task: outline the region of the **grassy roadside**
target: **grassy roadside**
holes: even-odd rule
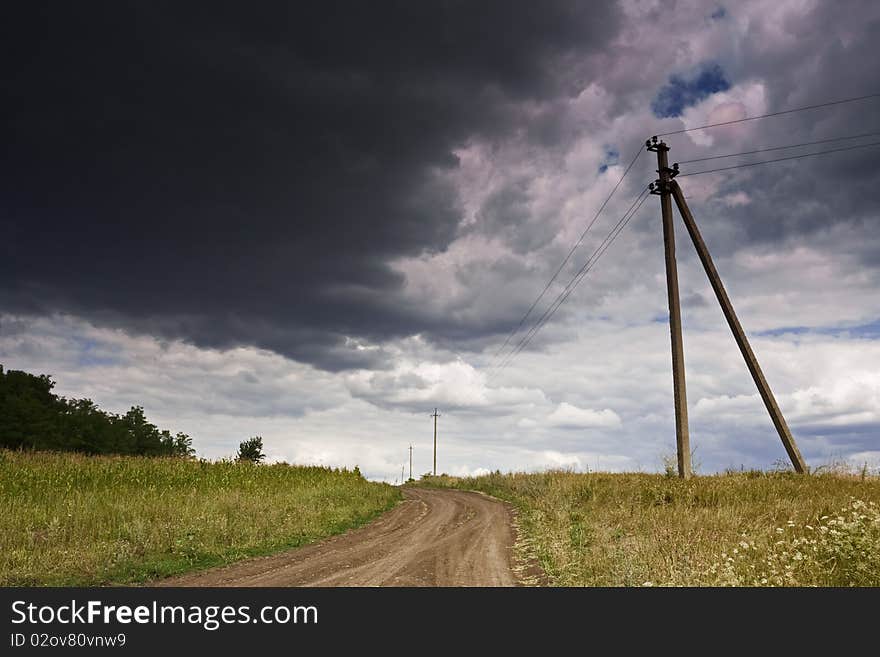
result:
[[[87,585],[139,582],[296,547],[367,522],[398,502],[400,491],[390,485],[368,482],[357,472],[317,467],[202,462],[171,458],[85,456],[68,453],[0,451],[0,586]]]
[[[827,473],[806,477],[784,472],[768,473],[752,472],[696,477],[686,482],[664,475],[549,472],[532,474],[495,474],[474,478],[428,477],[419,484],[481,491],[514,504],[519,513],[520,549],[538,560],[554,586],[880,586],[880,479]]]

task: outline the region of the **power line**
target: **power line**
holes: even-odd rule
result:
[[[843,137],[839,137],[807,142],[785,146],[780,146],[728,154],[711,156],[687,160],[679,160],[678,164],[685,164],[732,157],[794,148],[821,144],[860,138],[875,136],[880,136],[880,132],[865,133]]]
[[[496,374],[506,367],[517,355],[521,353],[538,332],[546,325],[558,309],[567,299],[582,280],[604,254],[623,229],[635,215],[648,195],[646,187],[636,198],[626,212],[603,240],[590,257],[531,328],[497,367],[492,374]]]
[[[640,147],[620,178],[593,218],[581,234],[556,271],[516,326],[492,358],[490,368],[494,367],[496,360],[508,345],[513,337],[517,334],[540,301],[557,278],[598,218],[618,189],[644,150]]]
[[[607,250],[626,225],[638,211],[647,196],[647,187],[639,195],[627,211],[612,229],[599,246],[533,326],[499,367],[498,372],[512,361],[528,344],[541,329],[547,324],[558,309],[567,299],[577,286]]]
[[[524,349],[534,336],[549,320],[602,255],[641,206],[647,196],[645,189],[593,254],[539,318],[532,327],[500,362],[498,360],[513,338],[520,330],[559,275],[622,183],[642,152],[640,147],[617,183],[550,279],[494,355],[490,364],[490,375],[504,368],[518,354]],[[716,123],[659,134],[658,136],[667,136],[809,110],[855,102],[872,98],[880,97],[880,93],[876,93],[795,108],[734,120]],[[880,141],[854,146],[731,166],[680,175],[685,177],[758,165],[878,145]],[[690,163],[826,143],[876,135],[880,133],[865,134],[810,142],[789,146],[775,147],[739,153],[688,160],[680,163]]]
[[[869,143],[821,151],[778,158],[756,162],[747,163],[726,167],[712,169],[689,173],[682,173],[677,177],[686,177],[736,169],[765,164],[814,156],[875,146],[880,146],[880,141]]]
[[[733,124],[792,113],[808,110],[831,106],[854,102],[871,98],[880,97],[880,93],[875,93],[862,96],[838,100],[786,110],[750,117],[734,120],[716,123],[659,134],[656,136],[666,136],[685,133],[698,130]]]

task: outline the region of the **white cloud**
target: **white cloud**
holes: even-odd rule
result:
[[[570,454],[566,454],[553,450],[545,450],[539,454],[538,467],[558,468],[578,470],[582,469],[581,459],[576,455]]]
[[[452,468],[449,474],[461,477],[478,477],[490,474],[492,470],[482,467],[471,468],[466,466],[461,465]]]
[[[750,197],[743,191],[741,190],[734,193],[722,196],[719,200],[728,207],[735,207],[748,205],[751,201]]]
[[[615,428],[621,426],[621,418],[611,409],[596,410],[580,408],[566,402],[561,402],[547,418],[550,425],[563,428]]]
[[[711,95],[701,102],[684,110],[682,117],[685,127],[689,129],[701,126],[738,120],[750,116],[758,116],[767,112],[766,91],[763,82],[750,82],[740,85],[735,85],[728,90]],[[699,130],[687,133],[688,137],[698,146],[709,147],[719,145],[723,147],[739,142],[754,134],[754,128],[749,122],[719,127],[711,131]]]

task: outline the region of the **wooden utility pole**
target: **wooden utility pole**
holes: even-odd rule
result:
[[[435,407],[433,414],[430,416],[434,418],[434,440],[433,463],[433,473],[435,477],[437,473],[437,419],[440,415]]]
[[[807,471],[806,465],[753,352],[724,287],[710,254],[687,204],[682,191],[676,181],[670,181],[669,187],[713,289],[738,346],[776,429],[794,467],[799,474]]]
[[[677,459],[679,476],[686,479],[692,475],[691,463],[683,349],[681,327],[680,306],[675,247],[675,238],[671,202],[670,184],[672,180],[673,170],[668,167],[668,145],[654,137],[646,143],[647,150],[657,152],[659,178],[651,187],[651,193],[660,195],[665,253],[665,260],[671,341],[675,419],[676,427]]]
[[[412,455],[413,447],[411,444],[409,447],[409,479],[411,480],[413,479],[412,466]]]

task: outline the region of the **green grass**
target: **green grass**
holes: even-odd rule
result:
[[[518,508],[519,552],[539,561],[552,585],[570,586],[880,586],[880,478],[829,473],[806,476],[785,472],[749,472],[695,477],[687,482],[663,475],[549,472],[534,474],[497,474],[474,478],[426,478],[423,484],[481,491],[514,504]]]
[[[398,488],[366,481],[358,472],[317,467],[198,461],[170,458],[86,456],[66,453],[0,451],[0,586],[89,585],[139,582],[299,546],[364,523],[395,505],[401,496]]]

